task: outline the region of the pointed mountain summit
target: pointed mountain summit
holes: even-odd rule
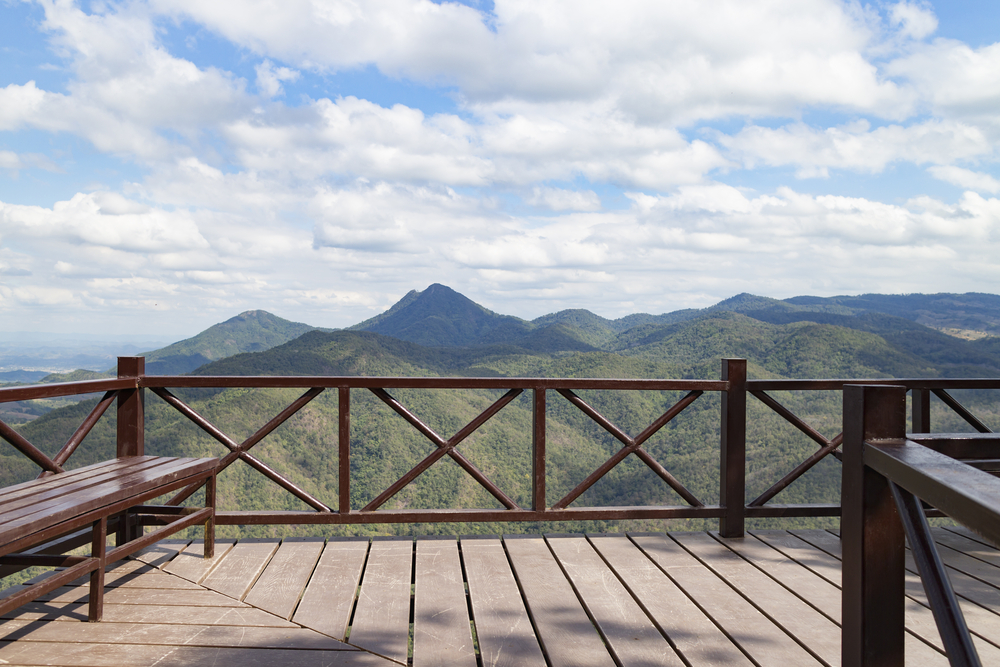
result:
[[[487,309],[448,287],[440,284],[433,284],[421,292],[411,291],[385,313],[355,325],[349,329],[378,333],[427,346],[463,346],[507,342],[522,337],[534,328],[529,322],[518,318],[499,314]]]
[[[280,345],[317,328],[306,324],[286,320],[262,310],[251,310],[240,314],[205,330],[195,336],[145,354],[146,360],[146,373],[154,375],[170,375],[187,373],[206,363],[244,352],[259,352]]]

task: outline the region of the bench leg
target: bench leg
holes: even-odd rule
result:
[[[99,567],[91,573],[90,580],[89,609],[88,621],[93,622],[100,621],[103,615],[103,598],[105,575],[107,531],[107,518],[103,517],[94,523],[92,529],[92,556],[98,559]]]
[[[205,522],[204,558],[210,558],[214,556],[215,540],[215,519],[213,510],[212,516]],[[216,503],[216,475],[214,474],[207,479],[205,486],[205,506],[210,507],[214,510]]]

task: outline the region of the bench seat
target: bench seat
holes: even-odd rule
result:
[[[205,524],[205,557],[212,557],[214,547],[215,473],[218,459],[136,456],[107,461],[0,489],[0,564],[19,566],[39,565],[61,567],[65,569],[0,600],[0,615],[86,574],[91,575],[89,620],[98,621],[102,616],[104,572],[107,565],[186,527],[199,524]],[[23,552],[82,528],[91,529],[91,556],[70,556]],[[145,502],[162,495],[194,484],[207,486],[205,507],[143,506]],[[140,530],[130,530],[130,518],[141,526],[138,515],[154,515],[154,522],[167,523],[144,536]],[[118,517],[118,543],[114,549],[106,549],[108,519]]]

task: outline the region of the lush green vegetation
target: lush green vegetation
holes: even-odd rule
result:
[[[960,340],[903,317],[863,311],[841,303],[799,304],[741,295],[704,311],[687,311],[674,317],[633,316],[630,328],[584,311],[565,311],[531,322],[494,314],[441,285],[412,293],[388,312],[358,327],[394,332],[395,337],[365,330],[327,332],[315,330],[263,351],[238,353],[200,367],[195,373],[210,375],[296,375],[719,378],[720,358],[746,357],[752,378],[1000,376],[1000,339]],[[433,450],[434,446],[367,390],[352,392],[352,506],[361,508]],[[337,392],[326,391],[254,448],[252,453],[331,507],[338,497]],[[650,440],[644,447],[706,504],[718,502],[719,396],[706,394]],[[458,449],[519,503],[527,506],[530,493],[531,397],[522,395],[462,444]],[[548,412],[548,499],[554,503],[620,448],[620,443],[556,393],[550,392]],[[748,408],[747,497],[754,498],[813,452],[817,445],[751,397]],[[238,441],[249,436],[298,396],[297,390],[178,390],[191,407]],[[497,507],[496,501],[446,456],[386,504],[386,508]],[[577,499],[576,506],[682,504],[680,498],[633,455]],[[501,391],[399,390],[391,393],[441,435],[448,438],[500,396]],[[163,455],[222,456],[224,448],[155,396],[146,394],[146,452]],[[220,509],[308,509],[305,505],[239,461],[220,476]],[[679,392],[581,392],[584,399],[629,434],[637,434],[681,397]],[[505,525],[366,526],[322,529],[327,533],[390,532],[512,532],[542,530],[620,530],[624,524],[593,522],[583,525]],[[840,431],[840,396],[835,392],[778,392],[774,397],[829,437]],[[54,454],[92,407],[93,400],[55,410],[20,428],[41,450]],[[835,501],[839,498],[839,463],[832,459],[822,462],[775,499],[791,503]],[[75,467],[114,456],[115,422],[112,409],[70,461]],[[38,472],[29,461],[6,448],[0,451],[0,486],[31,478]],[[987,422],[1000,429],[997,392],[965,392],[961,398]],[[943,406],[935,403],[932,416],[937,429],[969,430]],[[246,528],[243,534],[262,535],[315,532],[317,528]],[[663,522],[647,522],[631,528],[662,528]],[[712,524],[689,521],[673,526],[693,528]],[[441,341],[437,346],[422,345],[406,338]],[[826,520],[798,520],[795,525],[820,525]]]

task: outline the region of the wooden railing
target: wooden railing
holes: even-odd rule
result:
[[[143,455],[146,390],[166,402],[228,450],[221,459],[220,471],[240,460],[311,507],[312,511],[219,511],[219,525],[601,520],[693,518],[718,519],[723,536],[743,536],[747,518],[840,516],[840,503],[784,504],[771,502],[777,495],[827,456],[839,457],[843,434],[827,437],[775,399],[775,391],[840,391],[853,380],[747,380],[745,359],[723,359],[720,380],[373,377],[281,376],[145,376],[143,358],[124,357],[120,358],[118,379],[0,389],[0,402],[104,392],[102,399],[58,453],[50,459],[9,426],[0,422],[0,436],[41,468],[41,475],[57,473],[113,402],[117,401],[117,455]],[[351,506],[351,398],[358,391],[374,394],[435,446],[432,453],[362,507]],[[252,448],[325,390],[338,393],[339,486],[336,499],[324,499],[310,493],[254,455]],[[719,430],[719,503],[705,503],[642,445],[707,392],[721,394]],[[457,446],[526,391],[532,403],[530,502],[519,503],[460,452]],[[617,440],[621,448],[569,492],[552,502],[546,491],[546,407],[555,395],[567,401]],[[819,448],[756,498],[746,502],[747,454],[746,442],[748,393],[815,443]],[[279,388],[304,390],[300,396],[248,438],[238,441],[201,416],[171,390],[191,388]],[[457,464],[503,507],[495,509],[382,509],[386,502],[446,455]],[[572,505],[585,491],[632,454],[688,504],[667,506],[581,507]],[[501,390],[506,393],[454,434],[438,434],[392,394],[400,389],[462,389]],[[627,434],[579,396],[581,390],[618,391],[681,391],[684,396],[637,434]],[[930,431],[929,399],[932,392],[978,430],[989,430],[948,392],[955,389],[1000,389],[1000,380],[890,379],[862,381],[868,384],[894,384],[911,390],[915,430]],[[179,494],[170,502],[181,503],[194,489]]]
[[[905,535],[909,543],[951,666],[977,667],[981,664],[928,525],[924,502],[995,543],[1000,545],[1000,479],[986,471],[996,471],[1000,450],[1000,436],[979,434],[906,434],[906,386],[845,386],[844,392],[843,516],[841,530],[843,553],[843,614],[842,664],[846,667],[903,666],[904,622]]]

